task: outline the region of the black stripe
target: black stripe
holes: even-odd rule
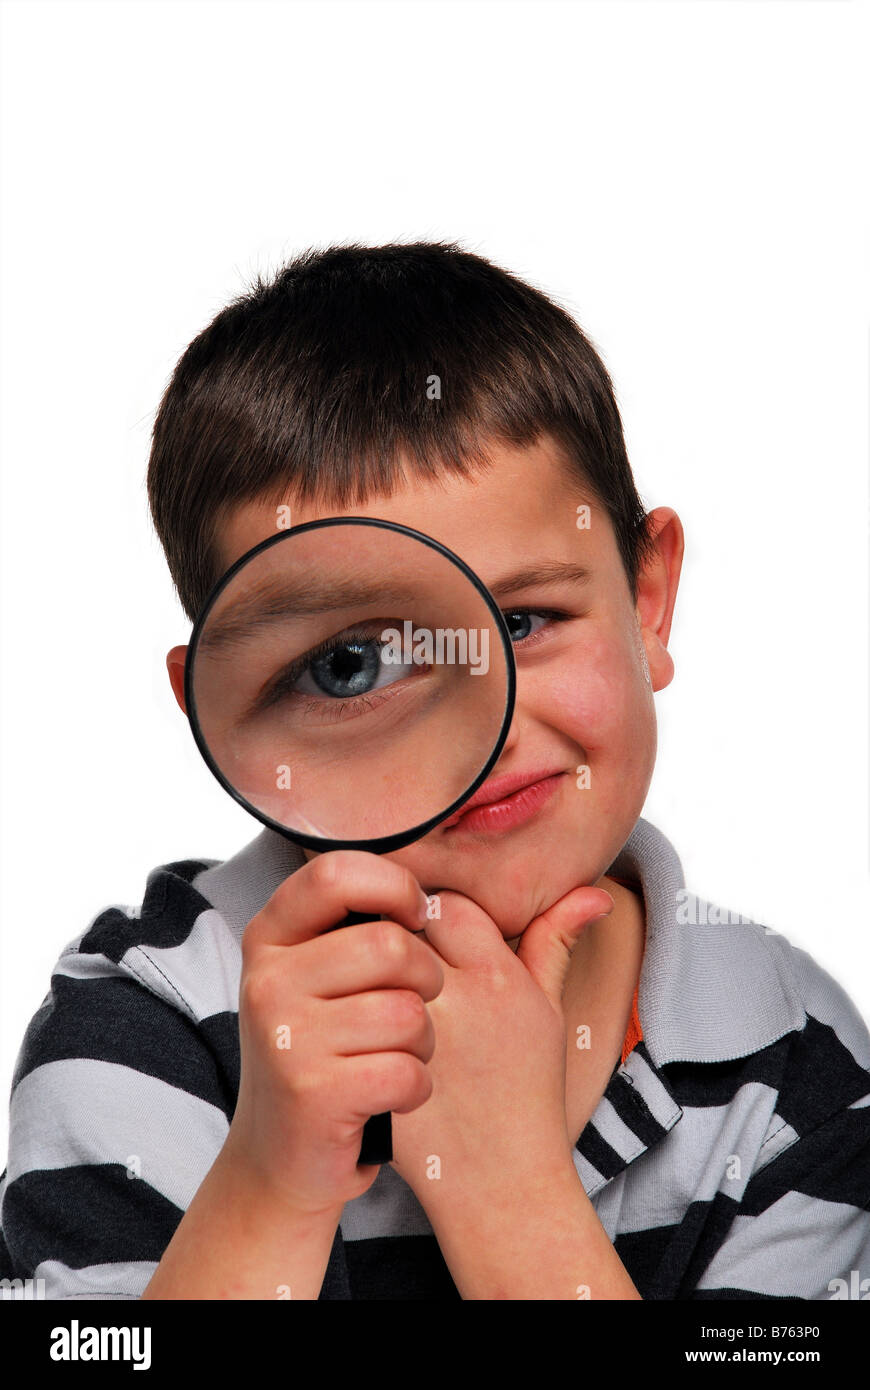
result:
[[[693,1289],[725,1239],[740,1206],[734,1199],[718,1194],[713,1203],[698,1201],[691,1203],[679,1222],[632,1232],[618,1233],[613,1246],[644,1299],[675,1300],[692,1296]]]
[[[744,1214],[741,1201],[718,1190],[711,1201],[697,1201],[690,1204],[680,1224],[680,1238],[677,1244],[678,1253],[677,1262],[673,1264],[673,1277],[676,1282],[675,1298],[689,1298],[705,1272],[726,1241],[732,1229],[735,1216]],[[691,1246],[683,1250],[686,1235],[691,1237]]]
[[[350,1300],[351,1296],[343,1238],[339,1226],[336,1230],[318,1301],[327,1301]]]
[[[614,1242],[614,1248],[643,1299],[648,1300],[674,1297],[671,1291],[662,1292],[659,1279],[659,1270],[670,1240],[679,1227],[672,1225],[665,1225],[632,1232],[617,1233]]]
[[[33,1170],[16,1179],[6,1190],[3,1208],[3,1233],[13,1256],[16,1277],[32,1277],[37,1266],[45,1260],[57,1260],[73,1268],[112,1262],[160,1261],[184,1213],[141,1179],[130,1179],[124,1166],[117,1164],[99,1165],[78,1165],[52,1170]]]
[[[97,916],[77,949],[84,954],[101,953],[117,963],[130,948],[139,945],[149,945],[161,948],[171,948],[184,944],[201,912],[212,910],[212,905],[182,877],[161,867],[154,870],[148,875],[145,894],[138,917],[129,917],[117,907],[110,907]]]
[[[783,1302],[796,1301],[800,1302],[807,1301],[796,1295],[775,1295],[730,1287],[696,1290],[686,1295],[685,1298],[697,1301],[712,1300],[722,1301],[735,1300],[775,1301]]]
[[[16,1275],[12,1255],[8,1247],[2,1231],[0,1229],[0,1278],[7,1278],[22,1277]]]
[[[601,1135],[590,1118],[576,1143],[575,1148],[607,1179],[614,1177],[626,1167],[626,1161],[607,1142]]]
[[[123,977],[82,980],[55,974],[49,1002],[38,1011],[29,1024],[16,1064],[12,1088],[40,1065],[64,1059],[92,1059],[123,1065],[172,1085],[220,1108],[230,1118],[238,1089],[238,1057],[210,1050],[202,1033],[190,1019],[134,981]],[[231,1024],[211,1023],[211,1038],[230,1035]]]
[[[817,1130],[799,1139],[748,1181],[742,1204],[742,1214],[756,1215],[765,1210],[787,1192],[794,1191],[826,1201],[848,1203],[864,1210],[870,1210],[870,1106],[839,1112]]]
[[[664,1073],[675,1098],[681,1106],[694,1108],[727,1106],[742,1087],[753,1082],[767,1085],[778,1093],[791,1045],[796,1035],[790,1034],[756,1053],[722,1062],[667,1062],[660,1070],[660,1074]]]
[[[343,1242],[352,1298],[356,1300],[456,1300],[460,1297],[434,1235],[417,1235],[413,1236],[381,1237]]]
[[[237,1104],[240,1082],[240,1051],[239,1016],[237,1011],[225,1011],[208,1017],[200,1022],[199,1030],[216,1060],[216,1077],[221,1089],[221,1105],[230,1120]]]
[[[776,1107],[777,1113],[799,1133],[805,1133],[821,1124],[833,1111],[841,1109],[866,1094],[870,1088],[870,1076],[865,1068],[860,1066],[830,1026],[808,1016],[805,1031],[794,1036]]]
[[[613,1076],[605,1094],[622,1120],[648,1148],[655,1144],[668,1131],[653,1115],[637,1088],[623,1075],[618,1073]]]

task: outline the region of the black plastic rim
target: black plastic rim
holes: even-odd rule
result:
[[[316,520],[282,530],[249,550],[227,570],[209,594],[194,624],[186,655],[184,685],[186,711],[196,745],[213,775],[234,800],[263,824],[294,843],[313,850],[360,849],[376,853],[386,853],[403,847],[419,839],[459,809],[482,784],[497,760],[506,741],[514,711],[516,687],[516,669],[511,638],[502,614],[493,596],[478,575],[460,557],[434,538],[402,524],[377,518],[348,516]],[[426,544],[452,562],[471,582],[490,610],[505,650],[507,682],[505,710],[501,728],[491,753],[481,771],[461,796],[443,811],[426,821],[405,831],[375,839],[353,840],[316,837],[286,827],[252,805],[229,783],[215,762],[204,739],[197,714],[193,689],[192,672],[200,635],[214,603],[238,571],[258,554],[272,546],[304,532],[325,527],[350,524],[375,526],[401,533]]]

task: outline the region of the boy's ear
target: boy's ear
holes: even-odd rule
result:
[[[184,696],[184,680],[187,646],[176,646],[167,653],[166,661],[170,682],[177,702],[183,713],[187,714]]]
[[[649,512],[648,523],[655,545],[655,553],[638,574],[636,611],[647,656],[653,690],[658,690],[669,684],[674,672],[673,661],[667,649],[684,551],[684,533],[679,517],[673,509],[661,507]]]

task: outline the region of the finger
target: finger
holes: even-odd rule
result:
[[[332,928],[351,911],[370,913],[375,918],[382,915],[399,922],[411,931],[421,931],[428,923],[426,895],[409,869],[381,856],[365,851],[339,850],[324,853],[291,874],[278,888],[261,911],[249,923],[243,938],[243,951],[262,944],[291,945],[311,939]]]
[[[561,1000],[567,978],[572,953],[583,931],[593,920],[612,911],[615,902],[605,890],[582,887],[566,894],[530,923],[523,934],[516,955],[554,1005]]]
[[[325,1000],[317,1012],[315,1026],[319,1034],[328,1039],[330,1050],[337,1055],[348,1056],[384,1051],[406,1051],[428,1063],[435,1050],[435,1030],[427,1009],[419,994],[411,990],[389,989],[351,995],[339,1000]]]
[[[432,1092],[433,1084],[431,1074],[424,1062],[407,1051],[359,1054],[342,1059],[339,1086],[335,1097],[347,1114],[354,1115],[362,1122],[372,1115],[390,1111],[400,1114],[414,1110],[428,1099]]]
[[[503,948],[509,950],[499,929],[489,915],[473,900],[458,892],[446,891],[435,896],[440,906],[440,917],[433,917],[426,925],[426,939],[448,965],[460,968],[479,966],[491,960],[494,954]]]
[[[420,936],[414,935],[399,923],[383,920],[349,926],[296,945],[293,963],[295,988],[322,999],[331,999],[379,989],[412,989],[427,1002],[437,997],[443,987],[444,971],[436,951]]]

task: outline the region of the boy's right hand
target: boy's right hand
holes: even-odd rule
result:
[[[364,1123],[373,1113],[413,1111],[427,1100],[433,1087],[426,1064],[434,1053],[434,1030],[425,1005],[441,992],[444,975],[437,955],[419,933],[427,926],[427,898],[411,872],[386,858],[362,851],[341,850],[321,854],[290,875],[248,925],[243,936],[239,1013],[241,1072],[237,1104],[220,1160],[263,1185],[298,1214],[339,1216],[344,1203],[369,1189],[379,1170],[377,1165],[357,1166]],[[332,930],[351,910],[385,918]]]

